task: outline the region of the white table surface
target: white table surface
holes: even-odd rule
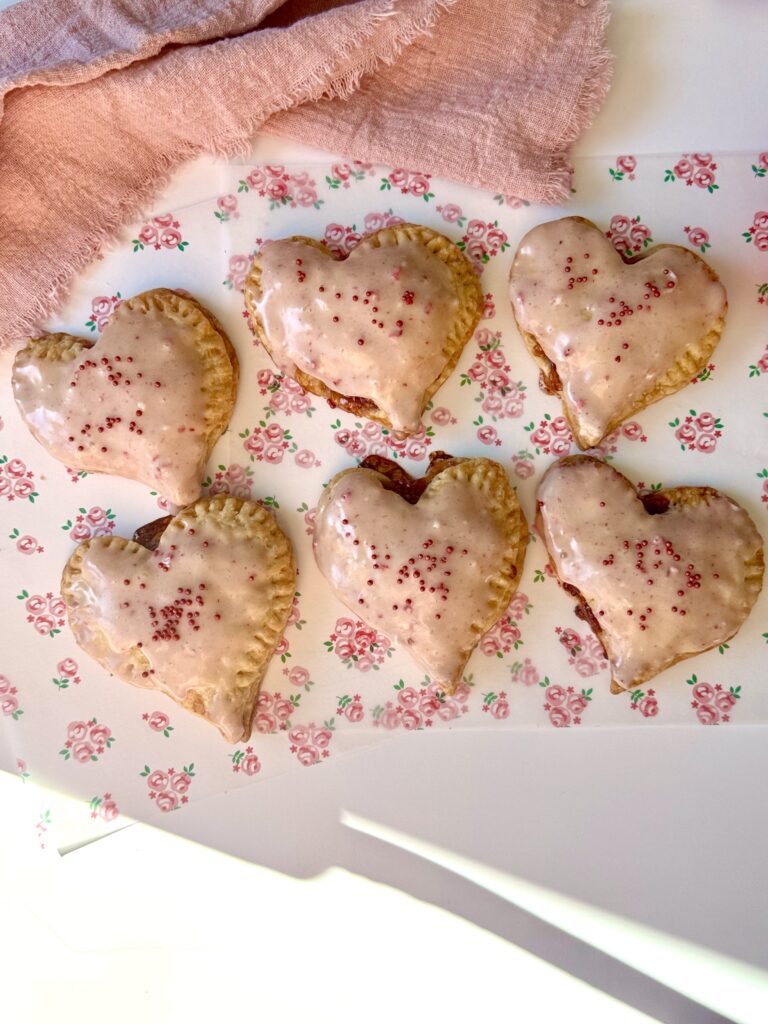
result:
[[[10,825],[0,848],[0,986],[8,986],[13,1021],[190,1020],[261,1014],[268,1021],[385,1019],[394,1013],[484,1020],[516,1009],[522,1021],[768,1020],[768,977],[675,944],[675,938],[768,969],[767,823],[763,790],[768,767],[768,728],[730,726],[728,730],[665,729],[629,735],[621,730],[514,735],[462,734],[407,736],[361,754],[189,806],[172,824],[179,835],[233,854],[238,862],[138,824],[63,857],[39,855],[19,782],[0,775],[0,797]],[[614,86],[601,113],[576,148],[583,155],[717,150],[755,153],[768,149],[768,63],[761,54],[768,31],[768,6],[760,0],[616,1],[608,40],[617,60]],[[425,859],[350,828],[341,819],[349,812],[500,870],[513,890],[511,903]],[[553,902],[528,882],[590,905],[569,918],[567,901]],[[179,182],[210,172],[211,161],[202,160],[179,173]],[[268,144],[289,161],[309,152],[274,140]],[[643,933],[643,925],[667,934],[668,940]],[[599,916],[600,909],[621,917],[625,924]]]

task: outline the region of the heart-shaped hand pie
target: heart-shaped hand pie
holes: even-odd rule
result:
[[[484,296],[477,276],[468,260],[448,238],[428,228],[408,223],[370,233],[345,259],[337,259],[325,244],[301,235],[265,244],[253,263],[244,287],[246,305],[255,331],[277,366],[308,390],[355,414],[376,420],[393,429],[408,433],[418,432],[424,408],[452,371],[481,316]]]
[[[134,542],[115,536],[93,538],[78,547],[63,570],[62,591],[72,632],[78,644],[110,672],[137,686],[156,689],[215,725],[230,744],[249,737],[260,684],[290,615],[295,586],[296,570],[290,541],[277,525],[272,514],[257,504],[224,494],[200,501],[137,532]]]
[[[535,227],[521,241],[511,269],[510,292],[516,321],[531,354],[542,369],[541,388],[562,398],[563,410],[579,448],[594,447],[619,424],[639,410],[684,387],[707,363],[722,334],[727,306],[726,291],[709,265],[693,252],[675,245],[658,245],[642,255],[623,258],[611,242],[593,223],[578,217],[568,217]]]
[[[193,300],[166,289],[154,289],[120,303],[97,343],[65,334],[50,334],[29,342],[16,356],[12,381],[17,405],[30,431],[54,458],[75,469],[114,474],[136,480],[152,487],[174,504],[185,505],[199,496],[204,466],[215,443],[228,424],[236,397],[238,365],[234,349],[214,317]]]
[[[580,602],[576,612],[588,621],[602,643],[612,667],[613,692],[632,689],[682,659],[713,648],[731,638],[743,624],[761,589],[764,567],[762,539],[748,513],[731,499],[711,487],[680,487],[640,496],[624,476],[605,463],[588,456],[571,456],[552,465],[539,484],[537,525],[562,586]]]
[[[395,463],[378,455],[365,459],[360,468],[343,471],[331,480],[318,506],[313,541],[316,563],[341,601],[356,614],[403,646],[424,670],[449,693],[453,691],[476,644],[505,611],[520,579],[528,535],[526,521],[503,469],[497,462],[483,458],[461,459],[434,452],[427,476],[415,481]]]

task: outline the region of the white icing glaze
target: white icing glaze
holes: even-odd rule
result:
[[[338,393],[372,400],[397,430],[416,432],[419,428],[425,389],[440,376],[445,364],[444,346],[458,307],[449,270],[441,259],[417,241],[405,241],[395,246],[372,247],[364,241],[343,261],[338,261],[301,242],[286,240],[266,242],[261,251],[261,300],[256,304],[276,364],[290,376],[297,368],[320,380]]]
[[[203,695],[206,717],[215,724],[230,743],[240,741],[244,731],[242,691],[238,696],[232,684],[267,616],[272,593],[271,572],[272,558],[263,541],[237,529],[225,529],[209,518],[191,518],[182,513],[178,517],[185,529],[167,531],[154,553],[142,547],[134,552],[115,545],[110,537],[90,541],[82,559],[82,575],[74,578],[68,610],[70,625],[79,645],[119,677],[138,686],[159,689],[181,704],[192,689]],[[143,657],[138,668],[132,649],[140,643]]]
[[[115,474],[140,481],[154,488],[176,505],[188,504],[199,496],[201,473],[207,453],[204,431],[203,367],[188,327],[170,320],[152,304],[146,312],[122,304],[104,330],[101,340],[91,349],[83,349],[69,361],[39,359],[27,351],[19,353],[13,371],[14,394],[21,413],[37,440],[57,459],[74,469]]]
[[[395,492],[385,489],[377,473],[363,469],[343,476],[325,495],[314,524],[313,547],[317,564],[340,599],[369,625],[382,631],[408,651],[414,660],[437,682],[449,684],[463,668],[467,650],[477,639],[469,626],[485,619],[493,599],[487,582],[501,567],[508,542],[472,485],[464,480],[447,480],[436,490],[428,488],[415,506],[409,504]]]
[[[557,370],[570,414],[590,446],[598,443],[612,423],[662,377],[693,342],[704,338],[724,312],[725,295],[723,285],[711,279],[704,264],[688,251],[666,246],[635,264],[625,265],[609,239],[596,229],[569,217],[535,227],[522,239],[511,270],[510,293],[519,327],[534,336]]]
[[[604,632],[615,680],[625,687],[663,669],[676,658],[705,650],[727,639],[740,627],[754,600],[745,587],[745,563],[761,548],[761,539],[747,513],[725,495],[710,496],[705,506],[672,508],[662,514],[650,515],[624,477],[601,461],[557,462],[543,477],[537,495],[544,539],[559,578],[580,591]]]

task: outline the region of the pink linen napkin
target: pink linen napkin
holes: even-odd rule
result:
[[[611,64],[603,45],[608,14],[605,0],[287,0],[67,0],[25,0],[0,15],[0,344],[9,344],[34,328],[61,303],[73,278],[124,225],[144,212],[179,164],[201,153],[243,153],[259,128],[344,154],[350,158],[409,167],[534,201],[558,203],[569,191],[568,147],[590,122],[608,89]]]

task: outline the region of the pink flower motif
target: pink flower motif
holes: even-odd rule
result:
[[[632,225],[630,219],[623,215],[616,215],[611,219],[610,226],[610,231],[614,234],[618,234],[624,236],[628,234]]]
[[[334,631],[339,637],[352,637],[355,633],[355,623],[353,620],[346,618],[339,618],[335,624]]]
[[[594,675],[598,670],[598,666],[594,660],[587,655],[582,654],[577,657],[574,662],[574,667],[579,675],[584,678]]]
[[[359,656],[355,665],[358,671],[363,672],[368,672],[374,667],[375,661],[373,656],[369,653],[366,653]]]
[[[534,445],[538,447],[547,447],[550,443],[552,439],[549,430],[543,427],[538,427],[531,435],[531,440]]]
[[[320,757],[317,747],[311,744],[307,744],[300,747],[297,752],[297,757],[300,763],[304,766],[309,766],[318,762]]]
[[[94,506],[89,511],[86,517],[88,522],[93,526],[103,525],[107,520],[107,516],[105,510],[100,507]]]
[[[339,243],[343,241],[346,233],[346,228],[340,224],[334,223],[326,225],[324,236],[324,240],[327,242]]]
[[[48,636],[55,627],[56,629],[56,620],[50,615],[44,614],[37,617],[34,622],[34,627],[38,633],[44,636]]]
[[[333,733],[330,730],[324,727],[314,730],[313,737],[313,741],[316,746],[321,749],[324,749],[328,747],[331,741]]]
[[[281,201],[288,196],[288,187],[286,183],[280,179],[273,179],[266,185],[266,193],[273,202]]]
[[[188,791],[192,780],[190,776],[185,772],[173,774],[170,780],[171,789],[175,792],[182,795]]]
[[[485,634],[481,639],[478,646],[483,654],[490,657],[500,653],[501,647],[499,640],[492,631]]]
[[[350,640],[342,638],[336,641],[335,650],[336,655],[343,661],[349,660],[356,654],[356,648],[354,643]]]
[[[18,551],[23,554],[34,554],[38,549],[39,545],[37,539],[29,535],[23,535],[17,540],[16,545]]]
[[[455,204],[449,203],[441,206],[439,210],[444,220],[450,223],[455,223],[462,217],[462,208]]]
[[[170,720],[167,714],[159,711],[154,711],[148,719],[148,726],[155,731],[161,732],[169,726]]]
[[[267,181],[267,177],[262,168],[255,168],[247,175],[246,180],[247,184],[252,188],[257,189],[261,189],[265,187]]]
[[[581,694],[574,693],[569,695],[568,695],[566,703],[569,711],[574,715],[581,715],[588,706],[588,700]]]
[[[299,666],[295,666],[288,672],[288,679],[291,684],[298,687],[303,687],[310,681],[310,675],[307,669]]]
[[[3,715],[10,716],[18,709],[19,705],[16,696],[10,694],[3,696],[0,700],[0,711]]]
[[[768,252],[768,230],[762,229],[756,231],[753,236],[753,243],[760,252]]]
[[[25,607],[28,612],[33,615],[37,615],[44,611],[47,607],[46,599],[38,595],[33,595],[26,600]]]
[[[407,730],[415,730],[422,727],[423,721],[422,715],[414,708],[409,708],[402,713],[400,720],[403,728]]]
[[[697,248],[707,247],[710,243],[709,233],[704,229],[700,227],[693,227],[688,230],[687,236],[691,245]]]
[[[110,799],[104,799],[100,805],[98,810],[99,816],[105,821],[110,822],[118,817],[119,811],[118,806],[114,800]]]
[[[406,450],[408,457],[414,460],[420,460],[426,457],[427,449],[425,444],[419,441],[412,441],[407,446]]]
[[[283,460],[285,452],[281,445],[271,443],[266,446],[263,455],[264,461],[270,464],[275,465],[280,464]]]
[[[695,429],[691,424],[682,423],[675,432],[675,437],[684,444],[687,444],[695,441],[697,434]]]
[[[63,599],[59,596],[54,597],[49,597],[48,604],[48,609],[53,616],[57,618],[61,618],[65,615],[66,609]]]
[[[294,190],[294,199],[299,206],[304,207],[312,207],[317,201],[318,197],[315,189],[308,186],[301,186]]]
[[[58,674],[67,678],[70,678],[78,674],[78,664],[71,658],[66,658],[59,662],[57,666],[57,670]]]
[[[92,299],[92,313],[94,320],[102,319],[108,316],[112,311],[112,301],[111,297],[99,296]]]
[[[535,685],[539,682],[540,674],[530,660],[526,658],[524,663],[517,675],[518,681],[524,685],[529,686]]]
[[[467,372],[467,374],[471,380],[478,382],[482,382],[486,379],[488,372],[486,365],[479,362],[474,362]]]
[[[430,186],[429,180],[426,176],[419,174],[412,174],[408,183],[408,189],[413,196],[422,196],[429,192]]]
[[[705,682],[695,684],[692,691],[694,699],[700,702],[705,703],[709,702],[713,697],[715,692],[712,686]]]
[[[768,373],[768,349],[766,349],[766,352],[762,355],[758,361],[757,365],[759,369],[763,372]]]
[[[160,792],[168,789],[169,781],[169,777],[166,772],[159,770],[154,770],[147,778],[147,784],[149,789],[155,792]]]
[[[700,434],[696,441],[696,450],[703,453],[710,454],[715,451],[717,444],[717,439],[714,435],[708,434]]]
[[[569,438],[559,437],[555,437],[551,443],[551,453],[556,456],[566,455],[570,451],[571,445],[571,441]]]
[[[169,213],[153,216],[153,222],[156,226],[164,228],[169,227],[173,224],[173,215]]]
[[[768,171],[768,152],[764,152],[759,154],[758,160],[759,166]]]
[[[702,725],[712,725],[717,724],[720,720],[720,712],[714,706],[707,704],[700,704],[696,711],[697,718]]]
[[[309,469],[316,465],[318,460],[314,454],[307,449],[302,449],[295,454],[295,462],[298,467],[304,469]]]
[[[158,792],[154,802],[161,812],[166,813],[170,812],[178,808],[179,804],[178,796],[174,792],[168,791]]]
[[[229,194],[218,198],[217,203],[217,207],[222,213],[229,214],[236,214],[238,207],[238,201],[235,195]]]
[[[515,474],[522,479],[530,478],[534,472],[534,466],[532,460],[523,459],[513,456],[512,461]]]
[[[269,424],[264,430],[265,436],[270,440],[282,440],[284,435],[284,431],[282,427],[275,422]]]
[[[485,445],[494,445],[498,435],[496,429],[490,425],[486,425],[478,428],[477,433],[478,440]]]
[[[566,708],[558,706],[559,707],[553,707],[549,712],[549,719],[552,725],[559,728],[568,727],[571,723],[571,717],[569,712]]]
[[[691,178],[694,171],[694,167],[690,160],[683,158],[680,159],[673,169],[675,176],[679,179],[687,180]]]
[[[736,700],[730,692],[724,691],[719,691],[714,694],[714,704],[719,710],[726,713],[736,704]]]
[[[277,698],[276,696],[274,704],[274,712],[275,716],[280,723],[287,721],[290,717],[293,710],[293,706],[290,701],[284,698]]]
[[[408,686],[399,691],[398,696],[398,701],[403,707],[408,708],[414,707],[419,702],[419,695],[413,687]]]
[[[483,239],[486,233],[487,227],[485,222],[477,219],[471,219],[467,225],[465,232],[468,239]]]
[[[562,686],[555,684],[548,686],[545,692],[545,696],[548,702],[555,705],[561,705],[565,702],[567,694],[565,690]]]
[[[311,737],[309,729],[304,726],[294,726],[288,733],[288,737],[291,743],[300,746],[309,742]]]
[[[484,241],[479,239],[470,239],[466,245],[465,253],[469,259],[480,265],[487,261],[483,258],[488,255],[488,251]]]
[[[154,225],[146,224],[142,228],[138,234],[138,240],[146,245],[152,245],[157,241],[158,237],[157,229]]]
[[[496,227],[490,227],[487,232],[486,239],[491,255],[496,255],[503,245],[507,244],[508,238],[507,233]]]
[[[89,762],[96,753],[95,747],[89,741],[83,741],[72,744],[72,755],[74,759],[80,763],[84,763]]]
[[[626,423],[622,426],[621,431],[624,437],[632,441],[638,440],[643,434],[643,428],[637,421],[631,421]]]
[[[170,227],[163,230],[160,237],[160,242],[163,247],[170,249],[178,248],[179,244],[182,240],[182,236],[176,228]]]
[[[257,755],[253,753],[248,753],[240,762],[240,769],[247,775],[252,776],[258,773],[261,769],[261,764]]]
[[[266,388],[272,383],[274,375],[272,371],[268,369],[260,369],[257,374],[257,381],[260,387]]]
[[[111,736],[111,730],[103,724],[95,724],[90,727],[90,740],[98,747],[105,747]]]
[[[277,731],[278,725],[276,717],[271,713],[263,711],[257,711],[255,718],[255,728],[257,732],[264,734],[269,734]]]
[[[700,167],[695,172],[693,176],[693,180],[696,185],[701,188],[708,188],[715,184],[715,175],[709,167]]]
[[[658,702],[654,696],[645,696],[638,704],[639,710],[644,717],[654,717],[658,715],[659,707]]]
[[[362,720],[364,716],[364,711],[362,703],[355,701],[353,701],[345,708],[344,713],[347,719],[352,722],[356,723]]]
[[[496,719],[506,719],[509,715],[509,705],[506,700],[498,699],[491,704],[491,714]]]
[[[635,157],[631,155],[622,155],[617,158],[616,162],[616,166],[619,171],[631,175],[635,170],[637,166],[637,161]]]

